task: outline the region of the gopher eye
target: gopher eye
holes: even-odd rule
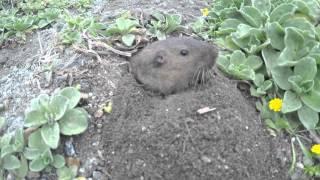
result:
[[[188,55],[189,51],[185,49],[182,49],[180,52],[181,55],[184,56]]]

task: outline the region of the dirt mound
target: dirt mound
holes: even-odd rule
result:
[[[151,95],[140,87],[129,74],[121,80],[113,100],[114,110],[106,122],[103,130],[102,141],[105,150],[104,157],[107,162],[105,171],[110,174],[111,179],[131,180],[138,179],[170,179],[174,180],[203,179],[229,179],[264,180],[271,179],[282,180],[287,179],[286,174],[288,167],[284,167],[276,156],[275,151],[275,141],[271,140],[265,131],[254,108],[241,94],[232,82],[218,74],[211,82],[203,87],[168,96],[164,98]],[[201,115],[197,114],[197,110],[207,106],[217,110]]]

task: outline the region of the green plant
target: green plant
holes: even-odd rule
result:
[[[24,140],[23,131],[24,130],[20,129],[18,130],[17,130],[14,136],[11,134],[5,134],[5,135],[1,137],[0,142],[1,155],[0,156],[0,180],[4,180],[6,172],[10,172],[14,174],[17,178],[21,178],[25,177],[28,171],[28,166],[27,161],[23,155],[22,153],[24,149],[24,144],[25,144]]]
[[[193,25],[193,31],[208,39],[215,39],[215,42],[229,51],[220,53],[217,63],[219,69],[236,79],[247,80],[251,81],[251,86],[250,91],[253,96],[260,97],[260,102],[257,103],[257,107],[266,123],[269,128],[278,131],[283,129],[292,135],[297,137],[297,130],[303,128],[310,130],[317,130],[319,126],[320,98],[320,55],[319,27],[317,21],[319,14],[320,2],[316,0],[242,0],[233,1],[221,0],[216,0],[210,10],[208,16],[197,21]],[[273,112],[268,106],[268,102],[276,97],[281,99],[281,112]],[[304,147],[299,141],[301,149]]]
[[[72,135],[79,134],[85,131],[88,125],[87,118],[88,120],[88,115],[84,109],[76,107],[80,99],[80,92],[76,89],[72,87],[68,87],[63,89],[57,93],[50,97],[44,93],[37,98],[32,100],[30,109],[27,110],[26,114],[25,127],[35,127],[40,129],[34,133],[37,138],[42,139],[45,144],[49,147],[53,149],[58,147],[60,137],[60,133],[64,135]],[[34,136],[31,135],[30,138]]]
[[[79,43],[82,41],[81,34],[81,33],[86,32],[93,36],[97,36],[104,33],[104,32],[107,28],[105,25],[99,22],[94,18],[79,16],[72,17],[71,15],[65,15],[64,19],[66,23],[66,28],[62,31],[61,36],[61,40],[63,44],[70,45],[75,43]]]
[[[122,17],[117,18],[113,24],[108,28],[107,29],[105,33],[106,36],[119,36],[119,38],[123,44],[127,46],[131,46],[133,45],[135,40],[135,36],[133,33],[137,28],[139,26],[139,22],[137,20],[122,16]]]
[[[166,14],[158,12],[153,14],[152,13],[152,18],[153,18],[147,26],[148,32],[152,37],[157,37],[158,40],[161,40],[166,39],[166,36],[171,33],[180,29],[181,27],[182,17],[179,15],[175,14],[171,15],[172,14]]]

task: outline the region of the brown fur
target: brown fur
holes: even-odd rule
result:
[[[185,89],[194,84],[200,81],[203,81],[205,77],[205,72],[211,69],[215,63],[218,54],[218,50],[215,46],[202,41],[191,38],[169,38],[169,39],[153,43],[144,48],[143,50],[131,59],[131,69],[137,81],[141,83],[146,89],[165,95],[175,93]]]

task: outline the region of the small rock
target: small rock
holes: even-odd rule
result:
[[[40,173],[36,172],[32,172],[30,170],[27,176],[28,179],[39,179],[40,177]]]
[[[7,176],[6,180],[15,180],[14,176],[13,176],[10,172]]]
[[[100,180],[104,179],[104,177],[103,173],[102,173],[99,171],[94,171],[92,175],[93,180]]]
[[[71,137],[69,140],[65,142],[65,144],[64,151],[67,156],[71,157],[76,155],[75,149],[73,144],[73,140]]]
[[[206,163],[211,163],[212,161],[209,157],[205,156],[203,156],[202,155],[201,160]]]
[[[101,129],[103,125],[100,123],[98,123],[97,126],[98,129]]]

